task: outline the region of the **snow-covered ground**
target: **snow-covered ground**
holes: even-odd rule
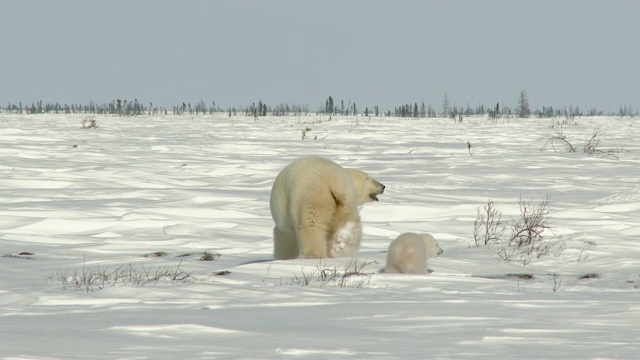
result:
[[[466,118],[461,124],[449,119],[419,119],[309,116],[289,117],[165,116],[116,117],[95,115],[99,129],[81,129],[81,115],[23,115],[2,113],[0,123],[0,359],[90,359],[341,358],[469,358],[637,358],[640,354],[640,118],[578,118],[562,127],[567,140],[579,150],[571,154],[556,140],[554,149],[545,142],[558,134],[551,124],[565,119],[506,119]],[[296,157],[310,154],[325,156],[344,166],[365,170],[388,187],[378,202],[362,206],[364,242],[356,259],[273,261],[269,191],[277,172]],[[566,245],[563,252],[533,260],[529,265],[500,261],[496,247],[474,246],[473,230],[478,208],[494,199],[505,220],[516,215],[519,197],[536,203],[550,196],[549,224]],[[432,274],[421,276],[378,273],[383,268],[387,246],[400,232],[428,231],[438,239],[445,253],[429,261]],[[600,150],[625,148],[614,158],[582,154],[582,148],[596,131],[600,131]],[[322,280],[317,276],[354,267],[364,266],[343,284],[340,278]],[[532,274],[530,280],[512,274]],[[302,129],[311,128],[302,140]]]

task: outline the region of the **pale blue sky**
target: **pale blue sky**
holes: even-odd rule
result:
[[[292,103],[308,104],[315,111],[330,94],[336,100],[355,101],[360,110],[378,105],[383,111],[405,103],[425,102],[440,111],[444,92],[458,106],[502,103],[515,108],[520,90],[526,89],[531,107],[577,105],[584,110],[594,106],[601,110],[616,111],[622,105],[640,109],[640,0],[550,0],[522,1],[514,0],[372,1],[368,0],[318,1],[191,1],[140,0],[132,1],[93,1],[3,0],[0,6],[0,104],[38,101],[68,103],[108,102],[119,97],[170,107],[179,103],[214,102],[224,108],[249,104],[261,100],[269,105]]]

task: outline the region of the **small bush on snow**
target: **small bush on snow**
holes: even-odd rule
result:
[[[531,200],[525,200],[520,197],[518,201],[520,216],[513,217],[508,221],[502,221],[502,212],[498,210],[495,202],[490,199],[487,204],[477,209],[477,217],[474,223],[474,241],[476,246],[485,245],[494,245],[498,247],[497,255],[504,261],[516,261],[526,265],[534,258],[539,258],[545,255],[554,254],[559,255],[564,249],[565,241],[556,237],[548,221],[547,215],[550,213],[549,196],[537,205],[532,204]]]
[[[279,279],[279,281],[274,281],[272,285],[287,285],[308,286],[331,287],[358,288],[367,288],[371,282],[371,275],[375,273],[363,270],[370,265],[379,263],[375,261],[366,260],[359,263],[357,259],[352,259],[340,266],[333,265],[320,262],[317,266],[310,270],[303,268],[301,270],[301,275],[295,275],[289,279]],[[265,279],[264,284],[270,285]]]
[[[87,118],[89,117],[85,118],[84,118],[81,124],[83,129],[88,129],[90,128],[94,129],[99,127],[96,120],[92,118]]]
[[[582,153],[592,156],[611,157],[617,159],[619,158],[616,154],[623,152],[625,148],[614,148],[603,150],[600,148],[601,142],[601,133],[599,130],[595,130],[587,142],[581,149]],[[574,153],[578,152],[578,148],[569,141],[564,133],[562,126],[553,128],[556,134],[548,139],[543,146],[541,150],[542,151],[549,145],[556,153],[555,143],[559,142],[565,146],[569,152]]]
[[[62,285],[63,290],[72,289],[89,292],[119,285],[133,285],[142,287],[149,284],[154,285],[162,283],[183,283],[188,282],[194,278],[191,275],[180,268],[182,260],[178,265],[174,267],[163,266],[155,269],[148,268],[141,264],[139,265],[134,264],[122,265],[114,269],[98,266],[94,268],[88,268],[83,264],[82,270],[58,272],[55,277],[51,277],[50,281],[56,282]]]

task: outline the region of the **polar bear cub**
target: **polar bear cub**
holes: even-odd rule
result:
[[[428,258],[436,257],[443,253],[436,240],[432,235],[425,233],[420,234],[408,232],[400,235],[390,244],[387,254],[387,259],[385,272],[390,273],[419,274],[424,274],[428,273],[428,269],[427,262]]]
[[[301,157],[288,165],[276,176],[271,192],[270,209],[275,225],[273,232],[274,242],[274,258],[278,259],[339,257],[352,255],[359,249],[362,233],[362,228],[358,207],[367,202],[378,201],[378,196],[384,192],[385,186],[364,172],[353,169],[344,168],[331,160],[317,156]]]

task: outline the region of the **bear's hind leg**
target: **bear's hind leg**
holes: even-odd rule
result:
[[[273,234],[274,238],[274,259],[279,260],[295,259],[299,255],[299,251],[295,236],[295,234],[290,232],[285,232],[281,230],[274,226]]]
[[[298,233],[299,255],[303,258],[326,258],[328,249],[328,230],[315,226],[303,226]]]
[[[399,267],[399,272],[405,274],[427,274],[426,263],[425,261],[418,260],[418,261],[402,264]]]

